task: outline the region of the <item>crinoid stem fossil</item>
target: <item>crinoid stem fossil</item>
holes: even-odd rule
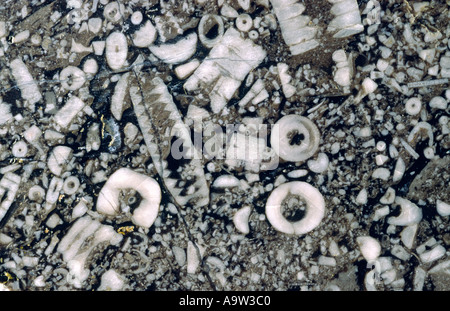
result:
[[[90,272],[86,264],[88,257],[98,245],[107,242],[111,245],[117,245],[124,237],[115,231],[113,227],[107,225],[103,225],[98,221],[93,219],[89,216],[84,216],[76,221],[72,226],[67,233],[61,240],[58,246],[57,251],[63,255],[63,258],[69,269],[68,282],[77,288],[81,288],[83,283],[88,277]]]
[[[17,58],[10,62],[11,73],[14,78],[19,89],[20,89],[22,98],[24,99],[29,107],[33,112],[35,109],[35,104],[42,99],[42,95],[39,90],[38,86],[36,82],[33,78],[24,62],[19,58]]]
[[[283,184],[273,190],[266,202],[266,214],[267,218],[273,227],[277,230],[284,233],[289,234],[301,235],[310,232],[318,226],[322,220],[325,214],[325,202],[321,193],[314,187],[307,183],[298,181],[294,181]],[[283,202],[290,196],[299,196],[306,204],[306,209],[304,217],[300,220],[295,222],[288,221],[283,215]]]
[[[338,38],[343,38],[351,36],[364,31],[364,27],[362,24],[361,17],[357,1],[355,0],[327,0],[332,4],[331,12],[335,17],[329,24],[327,30],[329,32],[335,32],[333,37]]]
[[[300,161],[304,161],[312,156],[318,149],[320,138],[320,132],[314,123],[309,119],[305,117],[297,115],[287,115],[278,120],[273,127],[270,139],[271,145],[282,160],[295,162]]]
[[[200,154],[194,146],[191,139],[189,128],[185,125],[174,101],[162,79],[158,77],[152,79],[145,77],[138,80],[141,87],[131,86],[130,95],[140,128],[158,174],[162,177],[166,187],[177,203],[184,207],[188,203],[197,207],[206,206],[209,202],[209,188],[206,181]],[[179,177],[174,177],[174,172],[168,168],[168,159],[170,155],[176,160],[184,159],[176,162],[180,165],[177,169]],[[190,172],[185,175],[178,172]]]
[[[205,47],[210,48],[214,47],[221,39],[224,33],[224,26],[223,19],[217,15],[207,14],[203,15],[199,23],[198,29],[199,39],[200,41]],[[213,27],[217,27],[217,35],[212,38],[210,32]]]
[[[109,67],[113,70],[118,70],[122,68],[125,64],[128,53],[128,45],[126,36],[120,32],[113,32],[108,36],[106,40],[105,53],[107,63]]]
[[[282,35],[285,42],[288,45],[292,55],[298,55],[314,49],[319,46],[319,42],[316,38],[318,31],[318,27],[308,26],[310,21],[310,17],[302,14],[305,10],[305,6],[297,0],[271,0],[274,12],[279,22]]]
[[[98,196],[96,208],[99,213],[113,216],[119,213],[120,207],[119,196],[121,190],[128,189],[136,190],[142,197],[140,204],[134,211],[131,220],[137,225],[148,229],[154,222],[158,214],[161,197],[161,190],[159,185],[153,178],[136,172],[127,168],[120,168],[111,175],[103,187]]]
[[[254,69],[263,61],[266,56],[266,52],[259,46],[255,44],[249,39],[243,39],[238,31],[233,28],[229,28],[222,38],[212,49],[203,62],[189,78],[184,85],[185,90],[192,92],[206,85],[209,90],[212,87],[209,97],[211,101],[211,108],[214,113],[219,113],[233,96],[250,71]]]

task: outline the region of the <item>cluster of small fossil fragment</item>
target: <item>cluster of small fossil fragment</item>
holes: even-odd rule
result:
[[[337,275],[357,266],[366,275],[356,289],[419,289],[442,285],[448,263],[450,197],[443,191],[412,193],[412,189],[430,189],[427,183],[448,184],[448,150],[450,146],[448,118],[450,54],[449,49],[448,3],[433,0],[424,2],[335,0],[319,1],[275,0],[94,1],[68,0],[61,4],[32,1],[27,4],[0,4],[0,175],[0,242],[2,249],[0,273],[10,275],[4,288],[19,289],[167,289],[331,289],[347,287]],[[172,282],[172,270],[177,268],[180,282]],[[420,185],[433,172],[434,178]]]

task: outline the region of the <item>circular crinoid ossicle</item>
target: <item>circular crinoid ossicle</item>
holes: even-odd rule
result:
[[[224,24],[222,19],[220,16],[211,14],[205,14],[201,19],[199,23],[198,30],[199,39],[204,46],[208,48],[212,48],[215,44],[219,42],[222,37],[224,33]]]
[[[320,140],[320,132],[314,123],[309,119],[305,117],[297,115],[286,115],[276,122],[272,130],[270,141],[272,147],[282,160],[294,162],[304,161],[314,155],[318,148]]]
[[[267,218],[273,227],[278,231],[288,234],[302,235],[311,231],[319,225],[325,214],[325,202],[321,193],[313,186],[304,182],[297,181],[285,183],[273,190],[266,202],[266,214]],[[284,214],[284,209],[293,202],[297,202],[302,201],[306,206],[303,217],[299,220],[295,221],[291,221],[286,218]],[[289,206],[289,208],[294,208],[297,206]],[[294,198],[297,200],[292,200]],[[301,204],[293,204],[297,205]]]

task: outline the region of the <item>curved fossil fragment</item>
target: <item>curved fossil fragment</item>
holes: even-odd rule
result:
[[[196,207],[206,206],[209,202],[209,190],[204,173],[200,155],[193,145],[188,127],[183,123],[182,118],[164,82],[159,77],[151,78],[140,78],[140,88],[133,85],[130,89],[131,99],[140,128],[158,174],[162,177],[165,185],[177,203],[181,205],[191,204]],[[173,164],[169,169],[168,160],[174,159]],[[175,170],[173,165],[179,166]]]
[[[98,212],[108,215],[114,215],[118,213],[120,208],[119,197],[120,191],[123,189],[134,189],[142,196],[142,200],[139,206],[133,212],[132,220],[136,225],[148,228],[153,224],[158,214],[160,201],[161,201],[161,191],[158,183],[152,178],[136,172],[127,168],[121,168],[112,174],[101,190],[99,194],[96,207]]]

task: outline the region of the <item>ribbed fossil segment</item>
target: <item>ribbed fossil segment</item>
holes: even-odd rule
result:
[[[308,26],[311,20],[309,16],[301,14],[305,11],[305,6],[296,0],[272,0],[271,2],[275,14],[278,20],[284,41],[289,47],[292,55],[299,55],[315,48],[319,45],[319,41],[316,39],[318,27]]]
[[[230,28],[224,35],[221,40],[213,47],[208,56],[189,79],[184,83],[184,88],[188,91],[193,91],[199,89],[204,85],[213,85],[213,89],[209,95],[211,102],[211,108],[214,113],[218,113],[223,109],[239,87],[249,72],[257,67],[263,61],[266,56],[266,52],[259,46],[254,44],[251,40],[242,38],[236,29]]]
[[[209,202],[209,190],[204,173],[200,155],[192,143],[189,129],[183,122],[180,114],[165,84],[159,77],[151,79],[146,78],[140,80],[140,87],[130,87],[130,94],[136,116],[146,144],[158,173],[162,178],[167,188],[178,204],[184,206],[188,204],[197,207],[206,206]]]

